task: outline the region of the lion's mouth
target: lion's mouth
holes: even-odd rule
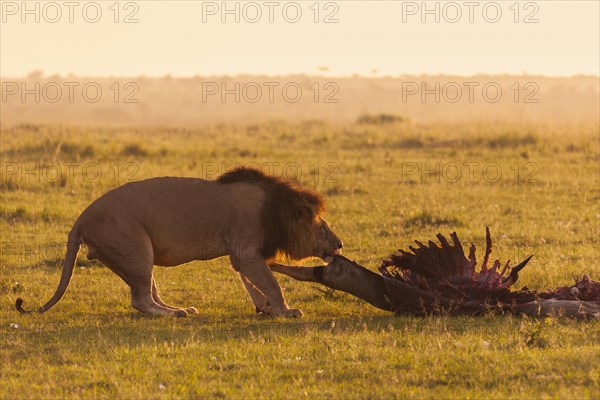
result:
[[[335,255],[337,255],[341,254],[341,250],[339,248],[328,252],[327,251],[323,252],[323,254],[321,257],[323,261],[327,263],[331,263],[333,260]]]

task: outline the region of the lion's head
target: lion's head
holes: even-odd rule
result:
[[[291,231],[289,236],[293,239],[288,247],[281,250],[286,255],[294,259],[298,260],[310,257],[316,257],[320,258],[326,262],[332,261],[334,255],[339,254],[343,245],[341,241],[325,220],[318,215],[312,215],[308,214],[299,216],[299,220],[290,224]]]
[[[267,261],[278,255],[288,256],[293,259],[298,260],[310,257],[318,257],[328,262],[335,254],[339,254],[342,245],[341,241],[321,216],[324,211],[324,199],[320,194],[289,181],[268,175],[257,169],[245,167],[240,167],[226,173],[218,178],[218,182],[223,183],[245,182],[259,186],[266,194],[262,212],[262,222],[265,239],[261,254]]]

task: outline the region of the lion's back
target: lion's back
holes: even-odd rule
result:
[[[246,237],[260,237],[262,228],[260,218],[264,197],[263,191],[258,186],[241,182],[231,185],[201,179],[161,177],[126,184],[107,193],[99,198],[84,211],[78,221],[83,228],[82,233],[89,238],[98,235],[99,231],[104,232],[117,231],[125,236],[136,236],[141,232],[149,237],[153,245],[158,265],[174,265],[196,259],[212,258],[223,254],[223,244],[238,240],[235,236],[242,234]]]

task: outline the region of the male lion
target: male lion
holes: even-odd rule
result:
[[[288,308],[278,284],[267,265],[278,253],[294,259],[317,257],[327,261],[342,249],[342,242],[320,216],[324,209],[322,197],[318,194],[287,181],[266,175],[259,170],[250,168],[237,168],[222,175],[215,181],[191,178],[161,177],[126,184],[105,194],[91,204],[78,218],[68,236],[67,250],[59,285],[54,295],[38,312],[45,312],[57,303],[64,295],[72,275],[80,244],[88,245],[88,259],[98,259],[131,286],[131,303],[134,308],[145,313],[184,316],[198,311],[194,308],[179,308],[168,305],[161,300],[153,274],[153,265],[174,266],[196,260],[206,260],[229,255],[233,266],[238,272],[258,311],[275,316],[301,317],[302,311]],[[17,299],[16,307],[21,312],[27,312],[22,307],[23,299]]]

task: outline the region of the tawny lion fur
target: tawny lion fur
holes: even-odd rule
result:
[[[316,257],[328,260],[343,247],[340,240],[321,217],[324,208],[322,196],[279,178],[268,176],[258,170],[249,168],[237,168],[221,176],[215,181],[191,178],[163,177],[128,183],[105,194],[92,203],[78,218],[68,236],[67,250],[59,285],[54,295],[38,312],[45,312],[60,300],[68,287],[81,244],[88,246],[88,259],[98,259],[131,286],[131,302],[133,307],[145,313],[183,316],[197,312],[194,307],[182,308],[170,306],[161,300],[153,274],[153,266],[175,266],[195,260],[208,260],[227,255],[238,272],[258,311],[277,316],[297,317],[302,315],[301,310],[288,308],[278,284],[267,265],[268,261],[281,254],[293,259]],[[17,309],[23,313],[22,300],[17,299]]]

